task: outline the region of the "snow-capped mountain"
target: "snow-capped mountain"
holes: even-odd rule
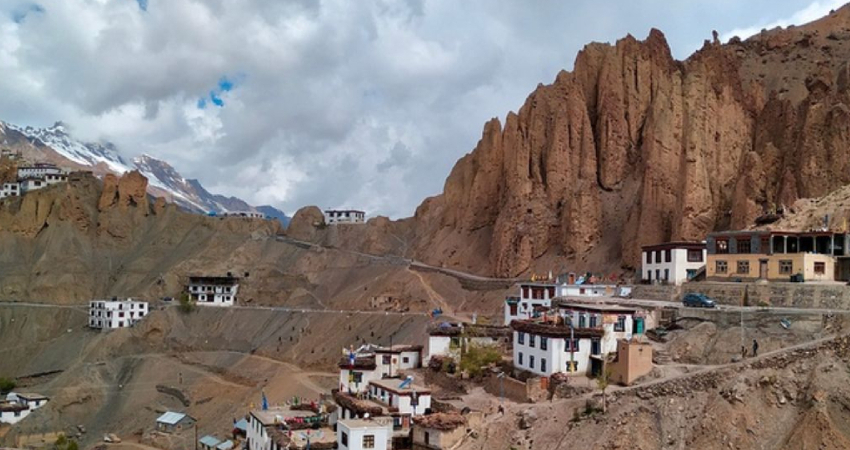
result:
[[[23,141],[32,145],[24,148],[25,156],[31,146],[34,159],[51,161],[61,166],[70,166],[76,169],[90,169],[99,174],[110,172],[119,175],[132,170],[139,170],[148,180],[150,194],[157,196],[162,196],[188,210],[200,213],[239,211],[259,211],[278,219],[286,225],[289,219],[284,213],[270,206],[253,207],[239,198],[212,194],[205,189],[197,180],[184,178],[171,166],[166,162],[147,155],[135,157],[130,164],[122,158],[113,144],[82,142],[72,137],[65,126],[60,122],[49,128],[21,127],[0,121],[0,146],[9,146]],[[53,151],[45,151],[45,147]]]

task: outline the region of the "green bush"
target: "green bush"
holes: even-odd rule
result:
[[[461,370],[466,372],[473,377],[480,375],[485,368],[502,360],[502,355],[499,349],[494,346],[475,344],[471,344],[462,356],[460,366]]]
[[[179,299],[179,303],[178,307],[179,311],[185,314],[191,313],[195,310],[196,306],[195,302],[191,298],[188,293],[183,292]]]
[[[16,383],[13,379],[2,377],[0,377],[0,394],[6,394],[12,391],[16,387]]]

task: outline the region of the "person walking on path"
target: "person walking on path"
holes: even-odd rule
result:
[[[759,346],[757,340],[754,339],[753,341],[752,350],[752,356],[755,357],[758,355],[758,350]]]

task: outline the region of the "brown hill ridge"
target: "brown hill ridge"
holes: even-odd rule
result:
[[[640,246],[669,240],[699,239],[712,230],[750,226],[754,218],[774,205],[790,205],[799,198],[821,196],[850,182],[850,8],[846,7],[806,26],[765,31],[745,41],[734,39],[722,46],[716,38],[683,62],[674,60],[662,32],[653,29],[643,42],[629,36],[612,45],[592,43],[579,52],[572,72],[561,71],[552,85],[539,85],[517,113],[508,113],[504,125],[496,118],[486,124],[477,147],[457,163],[446,181],[443,194],[426,200],[415,212],[416,254],[425,261],[511,277],[536,268],[552,268],[555,261],[574,270],[630,268],[638,264]]]

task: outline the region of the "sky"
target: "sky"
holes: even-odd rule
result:
[[[212,193],[237,196],[255,205],[270,204],[291,214],[305,204],[328,208],[354,208],[395,218],[410,216],[425,197],[439,194],[454,162],[475,147],[485,121],[517,110],[538,83],[551,83],[560,69],[571,69],[576,54],[588,41],[613,42],[629,33],[642,40],[653,26],[664,31],[675,57],[683,60],[717,30],[724,39],[748,36],[764,29],[812,20],[842,5],[842,0],[537,0],[357,0],[0,0],[0,119],[17,125],[46,126],[62,120],[81,140],[114,142],[127,159],[144,153],[167,161],[187,178],[197,178]]]

